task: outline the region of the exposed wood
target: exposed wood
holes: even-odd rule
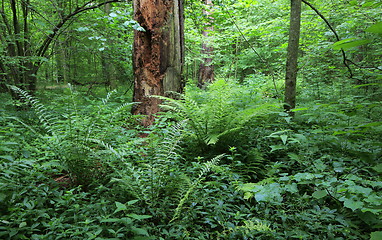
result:
[[[183,87],[182,78],[182,69],[184,60],[183,15],[183,4],[181,0],[134,0],[134,18],[146,31],[135,31],[134,42],[133,67],[134,75],[134,91],[133,102],[141,102],[132,109],[132,114],[147,115],[141,123],[146,126],[153,124],[155,114],[160,111],[160,100],[150,96],[155,95],[163,96],[169,92],[181,92]]]

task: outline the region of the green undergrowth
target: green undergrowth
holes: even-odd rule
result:
[[[85,97],[73,89],[66,89],[58,94],[44,93],[34,97],[19,89],[14,88],[33,110],[12,112],[11,99],[0,111],[0,212],[0,238],[5,239],[373,239],[380,239],[382,224],[381,145],[382,125],[378,116],[381,110],[376,99],[356,97],[340,98],[326,102],[311,99],[296,109],[294,118],[283,112],[279,101],[265,94],[249,81],[243,84],[230,81],[219,80],[202,90],[189,86],[179,100],[163,99],[163,110],[152,127],[144,128],[138,124],[140,116],[130,116],[130,105],[121,92],[111,92],[99,97]]]

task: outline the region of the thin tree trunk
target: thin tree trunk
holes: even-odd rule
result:
[[[295,107],[296,103],[296,82],[298,67],[298,54],[299,44],[300,30],[301,8],[301,0],[291,0],[290,28],[289,35],[288,47],[287,52],[286,75],[285,82],[285,104],[284,106],[285,110],[289,112],[292,117],[294,113],[289,111]]]
[[[141,123],[146,126],[153,124],[154,116],[159,110],[160,100],[150,96],[155,95],[164,96],[168,91],[177,92],[181,92],[183,87],[182,78],[182,69],[184,60],[183,15],[183,0],[134,0],[134,18],[146,31],[135,31],[134,42],[133,64],[134,78],[134,91],[133,102],[141,102],[132,109],[132,114],[147,115]]]
[[[206,83],[211,82],[214,80],[214,67],[212,64],[213,59],[212,58],[213,51],[214,49],[211,43],[211,40],[210,33],[214,31],[213,22],[212,24],[213,18],[209,16],[212,14],[211,10],[204,10],[203,12],[207,17],[209,21],[209,22],[206,23],[202,33],[203,37],[204,35],[204,40],[202,44],[202,55],[206,56],[204,57],[202,62],[199,67],[198,85],[201,89]],[[205,0],[206,8],[207,8],[211,9],[212,5],[213,5],[212,0]]]
[[[106,84],[106,85],[112,89],[115,89],[117,85],[116,80],[115,66],[111,62],[111,56],[107,52],[103,51],[101,53],[101,60],[102,72],[103,80]],[[104,11],[107,16],[111,13],[112,5],[109,3],[104,6]],[[107,40],[108,45],[112,45],[112,40],[108,39]]]

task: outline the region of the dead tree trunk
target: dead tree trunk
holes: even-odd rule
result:
[[[132,114],[147,115],[141,123],[146,126],[153,124],[154,119],[154,114],[160,111],[159,106],[160,100],[150,96],[155,95],[163,96],[168,92],[181,92],[183,87],[182,78],[183,54],[184,50],[183,25],[183,0],[134,0],[134,18],[146,31],[135,31],[134,42],[133,64],[134,78],[134,91],[133,102],[139,102],[132,110]]]

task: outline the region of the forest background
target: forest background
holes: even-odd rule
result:
[[[313,0],[309,1],[263,0],[166,1],[182,3],[184,8],[184,50],[181,83],[184,91],[164,96],[151,96],[147,101],[161,104],[160,112],[152,114],[151,122],[146,125],[145,117],[133,111],[140,104],[133,101],[137,85],[135,62],[134,35],[152,33],[135,17],[132,2],[65,0],[36,1],[32,0],[2,0],[0,8],[0,86],[2,103],[0,109],[0,238],[9,239],[371,239],[382,239],[382,162],[381,80],[382,76],[382,2],[378,0]],[[298,56],[296,92],[289,91],[284,83],[289,79],[287,64],[289,56],[291,4],[301,4],[301,21],[298,49],[293,51]],[[285,98],[291,93],[297,105],[293,107]]]

